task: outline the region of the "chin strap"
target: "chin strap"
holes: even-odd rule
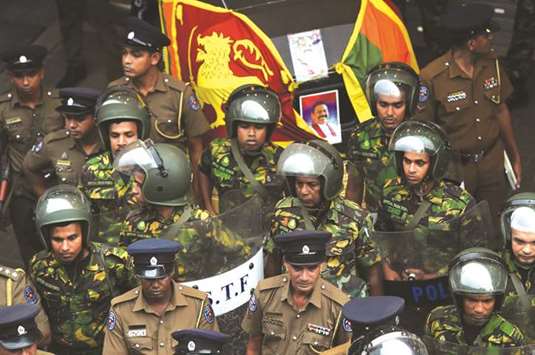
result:
[[[238,166],[247,179],[251,183],[253,190],[257,193],[264,199],[266,199],[268,195],[268,192],[263,185],[260,184],[255,178],[253,174],[245,162],[241,153],[239,149],[237,140],[233,137],[231,140],[231,152]]]

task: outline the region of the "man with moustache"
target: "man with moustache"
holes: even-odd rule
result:
[[[8,202],[10,215],[23,261],[27,265],[30,259],[35,253],[43,248],[33,223],[28,223],[33,217],[36,200],[29,182],[23,173],[23,161],[26,154],[32,147],[42,141],[46,134],[64,128],[64,122],[61,116],[55,109],[59,104],[56,91],[47,91],[42,85],[44,74],[43,61],[47,53],[46,48],[39,46],[33,45],[13,48],[2,53],[2,59],[5,63],[11,87],[10,91],[0,96],[0,153],[6,154],[10,171],[9,180],[10,181]]]
[[[64,116],[65,122],[65,129],[47,134],[42,142],[36,144],[26,156],[24,162],[24,170],[32,186],[35,193],[38,197],[50,186],[62,183],[76,186],[78,184],[83,164],[93,155],[100,153],[101,143],[96,125],[94,116],[95,106],[99,93],[96,89],[85,88],[68,88],[59,90],[62,103],[56,110]]]
[[[329,117],[329,109],[326,103],[322,101],[318,101],[313,104],[312,109],[311,116],[311,126],[318,135],[320,137],[326,140],[332,144],[337,142],[339,138],[339,133],[328,123]]]
[[[70,185],[57,185],[47,190],[38,201],[36,208],[36,225],[47,248],[33,257],[30,266],[31,277],[42,299],[43,305],[49,317],[52,333],[52,341],[50,350],[59,355],[64,354],[101,354],[107,315],[112,298],[137,285],[130,267],[128,254],[122,249],[88,241],[92,232],[90,204],[87,198],[77,189]]]
[[[380,199],[382,189],[386,180],[397,176],[392,160],[392,154],[388,149],[388,142],[393,132],[404,120],[413,115],[417,107],[419,80],[417,75],[411,67],[403,63],[393,62],[380,64],[369,72],[366,82],[366,93],[374,118],[363,123],[352,132],[349,144],[348,159],[350,163],[349,168],[349,176],[346,197],[359,203],[364,202],[366,207],[369,211],[376,212]]]

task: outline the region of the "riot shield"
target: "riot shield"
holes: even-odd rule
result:
[[[120,241],[120,236],[122,225],[130,211],[136,207],[133,204],[131,208],[125,207],[118,207],[112,210],[100,211],[92,211],[92,222],[91,241],[102,243],[105,243],[112,246],[118,246]]]
[[[535,295],[525,295],[522,297],[516,295],[514,296],[507,296],[501,309],[500,314],[509,321],[519,327],[524,333],[530,344],[535,344]]]
[[[532,355],[535,351],[535,345],[531,344],[514,347],[500,347],[496,346],[490,347],[476,346],[463,344],[459,344],[445,341],[439,341],[439,340],[425,335],[422,339],[423,339],[427,347],[430,354],[439,355]]]

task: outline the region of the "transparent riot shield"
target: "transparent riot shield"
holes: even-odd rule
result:
[[[423,339],[427,346],[429,354],[440,355],[531,355],[535,353],[535,345],[529,344],[521,346],[509,347],[490,346],[488,347],[460,344],[444,341],[440,341],[434,338],[425,335],[422,339]]]
[[[522,297],[516,295],[514,296],[507,296],[501,309],[500,312],[507,320],[516,325],[523,331],[530,344],[535,344],[535,295],[525,295]]]
[[[120,239],[120,235],[123,221],[125,220],[129,212],[137,207],[133,205],[130,207],[117,207],[114,209],[103,211],[93,211],[92,216],[92,222],[91,241],[109,244],[107,245],[115,246],[119,245]]]

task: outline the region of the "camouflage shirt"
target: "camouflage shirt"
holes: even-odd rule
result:
[[[383,128],[379,120],[375,118],[364,123],[352,132],[350,140],[350,149],[348,154],[350,162],[356,165],[358,174],[365,185],[365,192],[367,208],[374,211],[377,210],[380,200],[383,187],[386,181],[398,177],[393,162],[393,155],[388,149],[388,142],[389,138]]]
[[[132,188],[132,182],[128,177],[118,174],[113,168],[113,158],[109,150],[88,160],[82,169],[79,188],[91,201],[95,219],[94,223],[97,231],[96,235],[97,241],[104,242],[111,245],[117,245],[119,241],[120,223],[126,216],[128,212],[135,203],[131,198],[130,192]]]
[[[100,354],[106,325],[107,316],[112,298],[136,286],[136,283],[129,262],[128,254],[122,249],[95,243],[90,243],[89,253],[87,257],[70,268],[56,259],[53,253],[45,250],[35,255],[32,259],[30,265],[30,272],[34,283],[42,299],[43,305],[48,314],[53,336],[53,342],[56,346],[68,348],[73,353],[94,350],[94,354]]]
[[[254,193],[253,187],[241,170],[233,156],[231,149],[231,143],[230,139],[217,138],[213,140],[203,154],[200,165],[200,170],[207,175],[221,197],[220,199],[221,203],[225,202],[224,193],[234,190],[240,191],[245,199],[251,197]],[[281,148],[272,144],[267,144],[263,147],[260,155],[254,157],[242,156],[257,181],[263,185],[277,185],[279,188],[284,185],[276,175],[276,167],[278,159],[282,151]],[[221,211],[227,210],[227,208],[222,208]],[[280,193],[277,199],[281,197]]]
[[[163,238],[177,240],[182,246],[182,250],[177,253],[177,263],[178,279],[182,281],[188,281],[214,275],[220,272],[225,271],[239,264],[234,265],[234,263],[247,258],[251,256],[251,248],[237,235],[228,229],[216,218],[211,218],[208,212],[199,208],[191,207],[190,216],[186,221],[181,223],[180,219],[187,208],[183,206],[174,208],[173,214],[168,218],[162,218],[155,208],[145,207],[131,212],[123,224],[121,235],[121,244],[128,245],[138,240],[146,238]]]
[[[355,203],[337,196],[330,202],[330,206],[320,218],[311,215],[311,221],[317,230],[326,231],[332,233],[332,239],[328,247],[326,268],[322,273],[322,277],[340,288],[353,297],[361,295],[358,276],[366,275],[369,268],[376,263],[382,261],[375,244],[369,235],[373,230],[373,225],[370,216]],[[273,253],[275,246],[273,237],[279,234],[306,228],[300,201],[295,197],[288,197],[279,201],[276,205],[272,225],[271,236],[265,240],[264,249],[267,253]],[[360,272],[357,276],[357,267]]]
[[[535,295],[535,265],[528,269],[521,267],[516,261],[509,246],[502,253],[502,257],[509,273],[516,275],[521,282],[525,289],[527,293]],[[508,295],[513,295],[517,293],[512,286],[510,281],[508,287]]]
[[[511,323],[495,312],[489,320],[482,328],[472,344],[467,344],[461,319],[455,305],[448,306],[441,306],[436,308],[429,314],[425,328],[425,333],[430,336],[440,341],[464,345],[473,345],[483,347],[493,346],[510,347],[525,345],[526,341],[523,332],[515,325]]]

